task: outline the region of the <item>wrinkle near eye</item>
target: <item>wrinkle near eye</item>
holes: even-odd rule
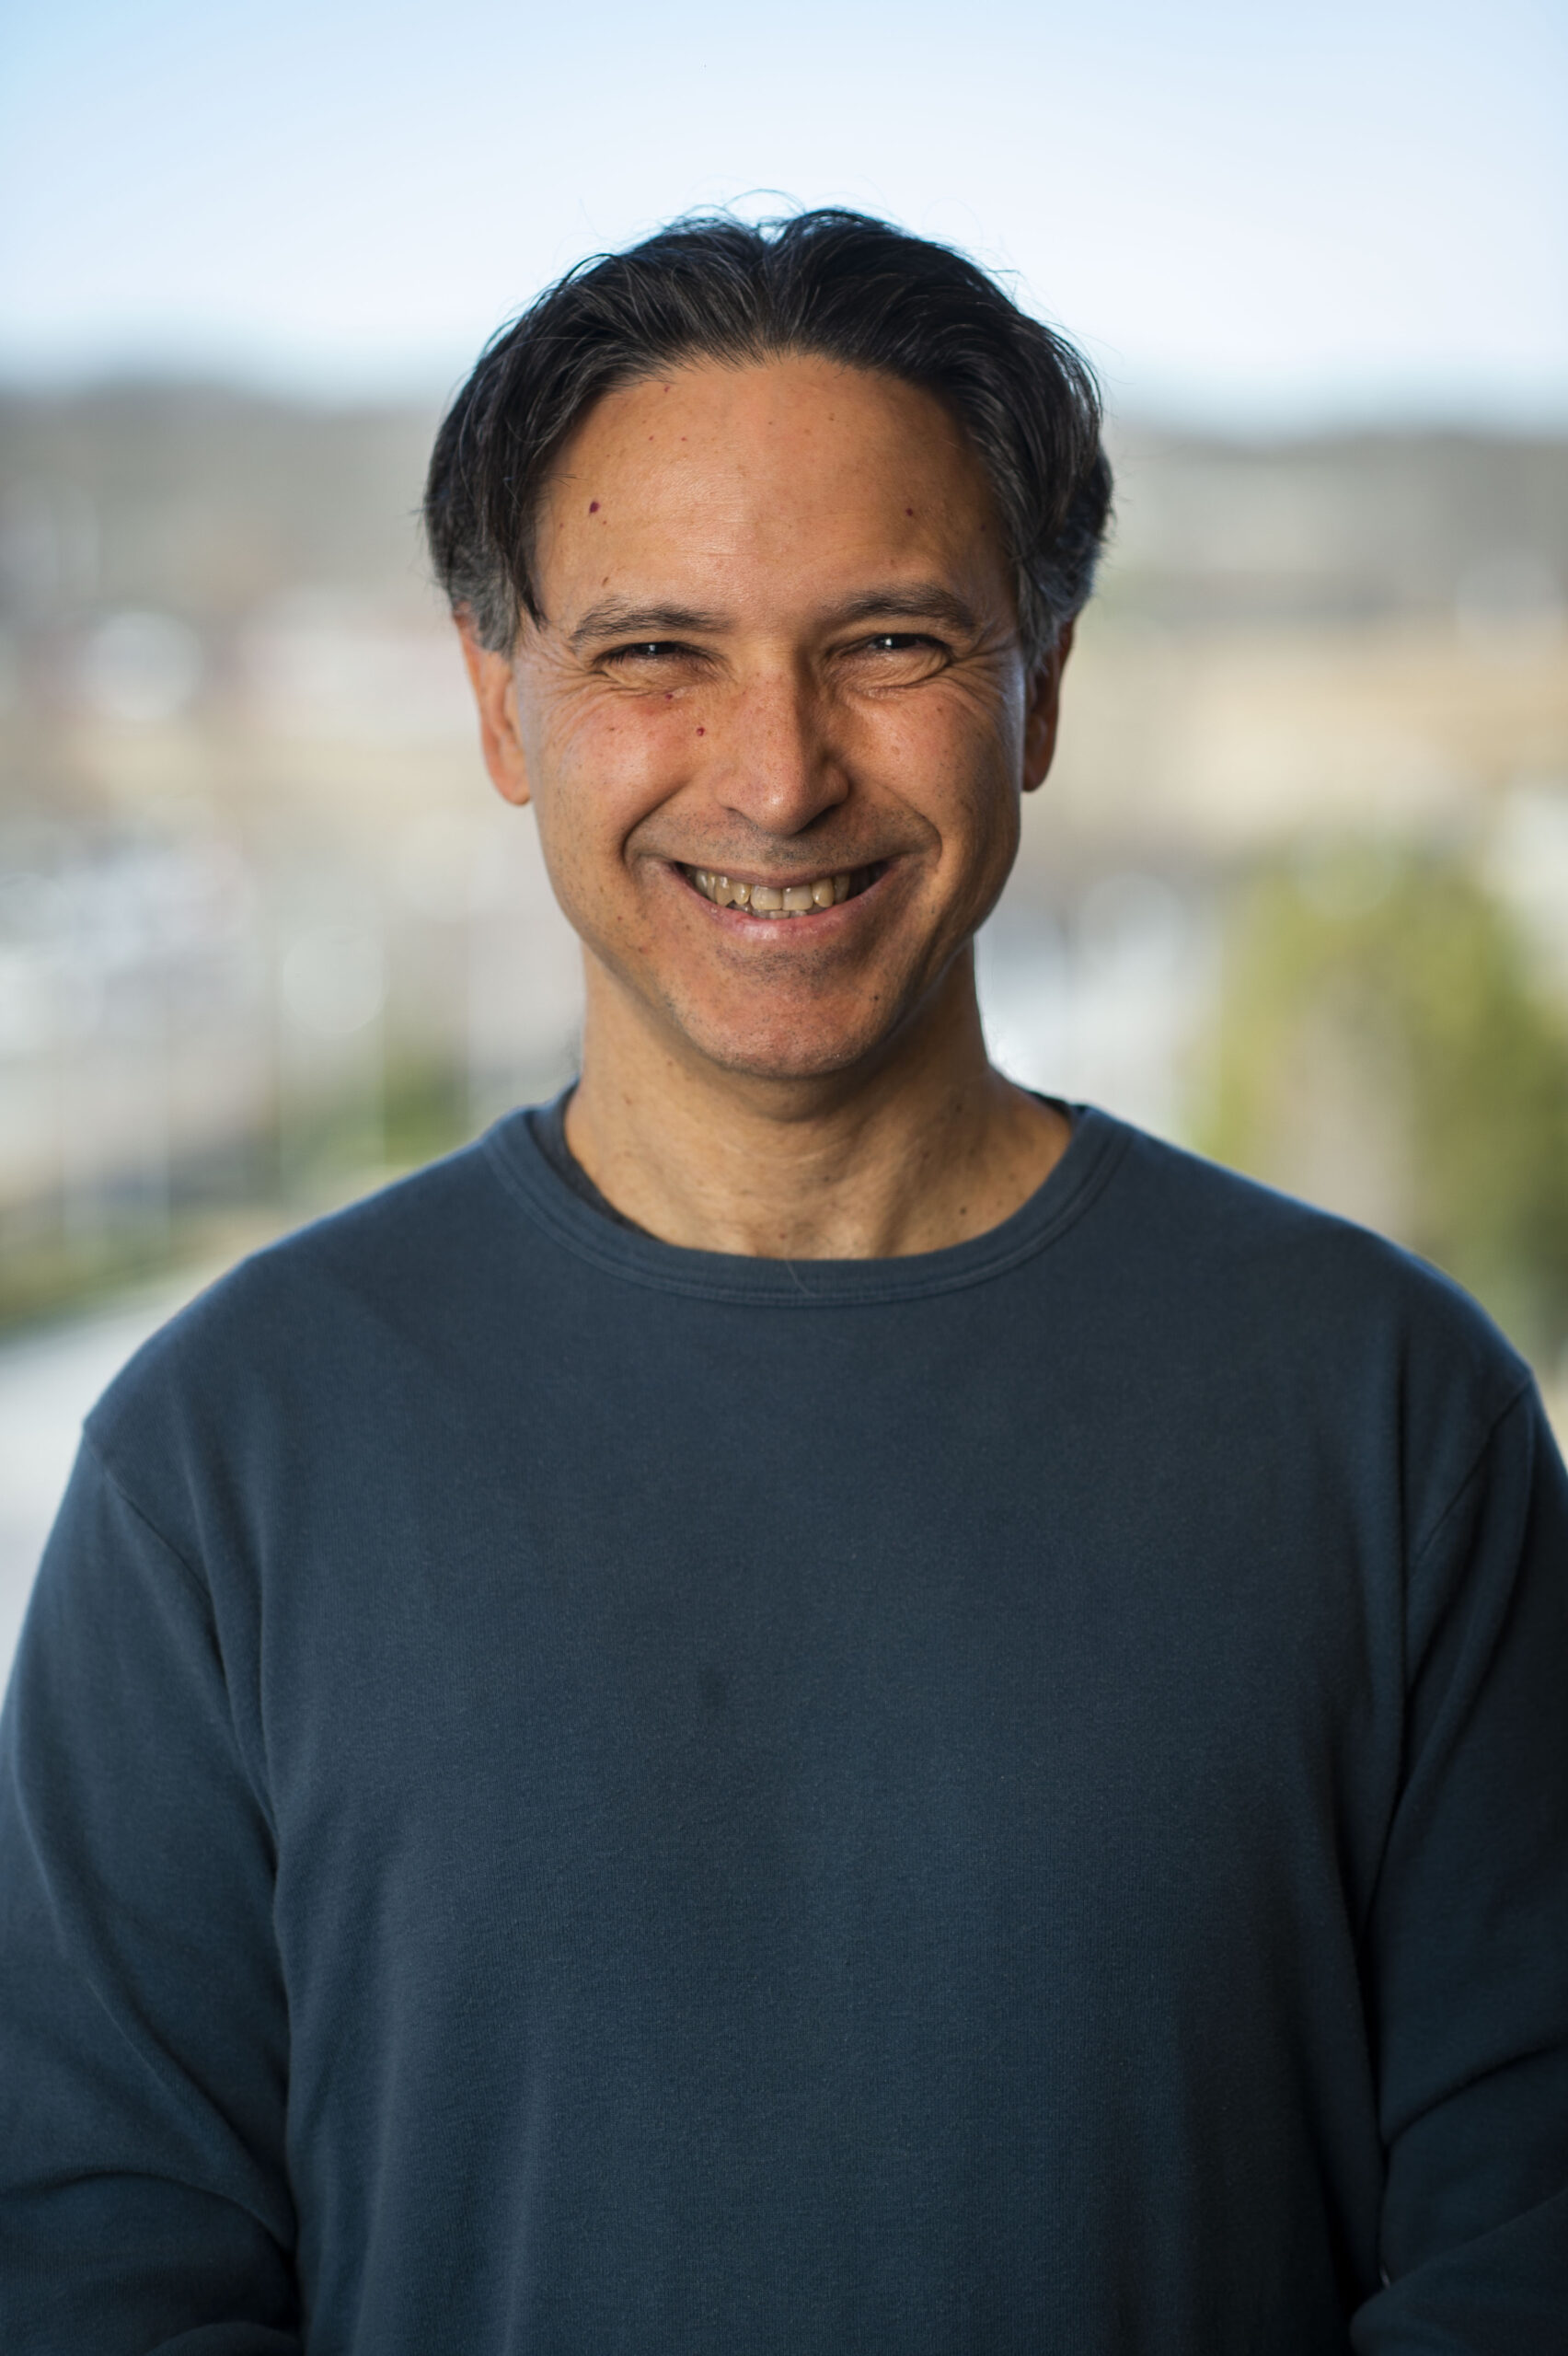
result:
[[[900,683],[917,683],[948,670],[954,661],[953,649],[946,642],[927,633],[880,632],[843,650],[839,660],[870,679],[892,678]]]
[[[594,667],[602,675],[618,675],[634,679],[638,671],[651,672],[664,679],[684,673],[705,673],[710,669],[710,661],[703,651],[677,641],[638,641],[608,650],[595,658]]]

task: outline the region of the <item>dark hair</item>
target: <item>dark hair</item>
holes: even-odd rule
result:
[[[755,227],[726,216],[684,218],[623,253],[592,258],[566,275],[489,344],[442,424],[432,457],[423,514],[440,583],[487,648],[510,651],[525,616],[541,620],[532,568],[533,525],[554,457],[591,405],[607,391],[693,359],[737,365],[784,353],[807,353],[909,381],[940,398],[961,422],[989,479],[1014,562],[1020,635],[1032,659],[1046,649],[1088,599],[1109,510],[1112,475],[1100,443],[1101,401],[1090,368],[1066,342],[1021,311],[991,278],[961,254],[854,212],[824,208]]]

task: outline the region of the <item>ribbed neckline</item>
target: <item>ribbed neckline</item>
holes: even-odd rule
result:
[[[787,1261],[687,1249],[614,1224],[571,1191],[549,1163],[533,1133],[525,1109],[505,1115],[480,1141],[499,1177],[529,1215],[552,1239],[605,1274],[656,1290],[692,1299],[804,1308],[876,1305],[919,1299],[972,1287],[1005,1274],[1054,1243],[1088,1211],[1105,1186],[1137,1133],[1095,1107],[1068,1106],[1074,1131],[1063,1156],[1035,1193],[1009,1218],[983,1235],[936,1252],[892,1258]]]

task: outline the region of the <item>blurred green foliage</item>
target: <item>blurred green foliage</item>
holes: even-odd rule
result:
[[[1366,842],[1320,848],[1251,874],[1236,890],[1226,928],[1223,998],[1193,1131],[1200,1149],[1262,1179],[1378,1227],[1445,1269],[1477,1296],[1526,1354],[1549,1366],[1568,1345],[1568,1014],[1540,987],[1515,924],[1459,856]]]

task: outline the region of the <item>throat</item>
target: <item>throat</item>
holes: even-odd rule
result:
[[[981,1082],[931,1103],[902,1091],[876,1104],[862,1096],[793,1117],[732,1098],[717,1109],[705,1091],[662,1091],[659,1102],[616,1088],[605,1099],[586,1085],[575,1092],[566,1111],[562,1139],[582,1174],[575,1191],[589,1191],[617,1221],[680,1249],[767,1259],[873,1260],[931,1253],[971,1241],[1012,1216],[1043,1182],[1069,1141],[1066,1117],[987,1068]]]

